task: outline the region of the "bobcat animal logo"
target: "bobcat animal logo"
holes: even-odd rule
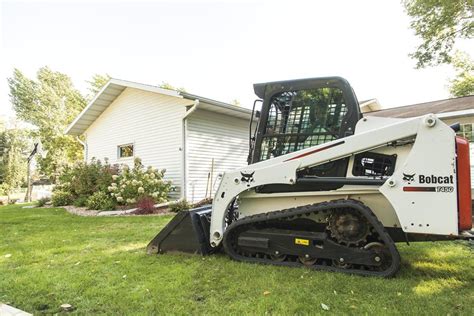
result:
[[[407,174],[403,173],[403,180],[409,182],[413,182],[414,180],[414,176],[415,178],[416,173],[409,175],[411,174]]]
[[[241,180],[242,182],[246,182],[249,183],[254,182],[254,180],[253,176],[255,172],[255,171],[251,173],[245,173],[241,172],[242,177]]]

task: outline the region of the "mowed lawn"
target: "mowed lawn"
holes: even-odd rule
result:
[[[170,217],[143,216],[139,217],[80,217],[69,214],[62,209],[23,209],[19,206],[0,207],[0,301],[35,314],[49,314],[61,312],[60,305],[66,303],[73,305],[74,309],[71,313],[86,314],[222,314],[375,314],[474,315],[474,264],[472,247],[466,242],[423,243],[399,246],[403,262],[402,269],[396,278],[390,279],[371,278],[291,268],[248,264],[231,261],[224,255],[205,257],[186,255],[147,256],[145,252],[146,243],[169,221]],[[321,304],[325,304],[330,311],[324,310]]]

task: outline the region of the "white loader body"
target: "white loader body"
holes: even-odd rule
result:
[[[434,115],[430,115],[402,120],[371,117],[362,119],[358,122],[354,135],[250,165],[246,167],[224,174],[213,202],[210,235],[213,248],[220,244],[226,228],[225,218],[228,207],[235,197],[239,197],[239,210],[240,218],[258,213],[264,213],[286,208],[342,198],[359,200],[371,208],[385,227],[399,227],[406,233],[414,233],[440,235],[459,235],[457,195],[455,132]],[[353,178],[351,165],[354,155],[368,150],[378,152],[398,155],[394,174],[380,186],[345,185],[336,190],[328,191],[272,193],[264,194],[255,192],[256,187],[271,184],[296,184],[296,174],[298,170],[347,157],[351,159],[346,177]]]

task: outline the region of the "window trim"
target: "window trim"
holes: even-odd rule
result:
[[[460,136],[466,139],[469,143],[473,143],[474,141],[474,123],[461,123],[460,126],[460,130],[455,134],[458,136]],[[465,131],[464,128],[465,126],[469,126],[467,125],[471,126],[471,130],[469,131]],[[466,134],[470,134],[470,137],[466,137]]]
[[[121,160],[126,159],[130,159],[135,157],[135,144],[133,143],[124,143],[126,144],[117,145],[117,159]],[[123,157],[119,154],[121,154],[121,147],[132,146],[132,154],[131,156]]]

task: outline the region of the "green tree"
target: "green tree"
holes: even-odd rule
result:
[[[89,85],[88,89],[89,93],[87,97],[87,100],[92,100],[95,96],[105,85],[111,78],[110,75],[106,74],[103,75],[99,74],[95,74],[90,81],[86,81]]]
[[[402,0],[407,13],[411,19],[410,26],[414,30],[416,35],[421,38],[422,42],[410,56],[417,61],[416,68],[422,68],[447,63],[451,63],[452,57],[452,49],[457,39],[471,39],[474,33],[474,21],[473,10],[474,6],[472,0]]]
[[[235,99],[231,101],[231,104],[237,106],[241,106],[241,104],[239,100],[237,99]]]
[[[174,90],[180,92],[186,92],[186,89],[182,87],[181,88],[177,88],[175,87],[169,83],[168,82],[162,81],[162,82],[158,87],[163,89]]]
[[[0,192],[9,196],[13,190],[18,188],[25,183],[27,170],[27,165],[26,160],[31,144],[30,132],[23,129],[16,128],[12,129],[7,129],[1,132],[0,133],[0,146],[1,150],[0,155]]]
[[[472,95],[474,94],[474,61],[466,53],[456,52],[452,60],[452,64],[456,71],[456,75],[455,79],[451,80],[449,90],[452,96],[457,97]]]
[[[12,77],[8,78],[11,101],[18,118],[32,124],[37,127],[33,136],[37,137],[41,141],[43,148],[47,153],[46,158],[38,157],[40,171],[54,180],[62,165],[68,164],[81,159],[83,149],[79,142],[74,137],[64,134],[65,129],[85,106],[86,100],[73,85],[71,80],[67,75],[53,71],[47,67],[43,67],[38,71],[35,79],[28,79],[20,70],[15,69]]]

